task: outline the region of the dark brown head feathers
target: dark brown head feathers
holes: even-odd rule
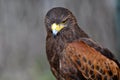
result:
[[[48,11],[48,12],[45,17],[45,24],[47,33],[46,42],[46,51],[48,60],[50,64],[51,71],[52,71],[57,80],[120,80],[120,65],[119,63],[113,55],[108,49],[104,48],[99,45],[94,41],[78,26],[75,16],[67,9],[61,7],[57,7]],[[58,27],[56,30],[60,31],[54,36],[51,29],[56,28],[56,26]],[[62,29],[58,29],[61,27],[62,25]]]

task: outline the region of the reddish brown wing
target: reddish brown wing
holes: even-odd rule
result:
[[[69,57],[69,62],[70,60],[73,65],[74,63],[74,65],[82,74],[86,79],[95,80],[119,80],[120,69],[119,68],[117,64],[112,60],[111,60],[100,53],[100,52],[89,46],[84,42],[82,41],[75,41],[73,42],[68,44],[65,49],[64,52],[65,50],[65,55]]]

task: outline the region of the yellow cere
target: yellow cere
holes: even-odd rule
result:
[[[63,24],[59,24],[53,23],[51,28],[53,29],[51,30],[55,30],[59,32],[63,27],[64,29],[64,25]]]

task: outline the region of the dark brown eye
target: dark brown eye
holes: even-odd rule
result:
[[[66,21],[61,22],[64,23],[66,23]]]
[[[67,22],[67,18],[66,20],[62,21],[63,25],[64,24]]]

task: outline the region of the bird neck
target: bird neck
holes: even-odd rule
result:
[[[50,56],[58,54],[56,55],[60,56],[60,54],[63,50],[66,44],[75,40],[77,40],[81,38],[88,38],[88,36],[82,29],[81,30],[79,26],[75,25],[76,26],[66,29],[68,28],[64,28],[60,33],[59,32],[55,38],[52,34],[53,33],[48,34],[46,40],[47,44],[46,42],[46,49],[48,53],[47,54],[49,60],[51,60],[51,57]]]

